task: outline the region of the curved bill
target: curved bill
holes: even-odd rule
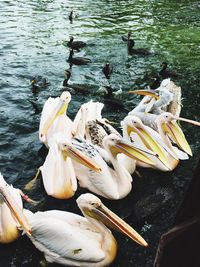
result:
[[[154,90],[133,90],[135,91],[130,91],[127,93],[134,94],[143,95],[153,97],[157,100],[161,98],[160,97]]]
[[[178,145],[180,149],[181,149],[191,156],[192,156],[192,152],[190,147],[187,141],[183,132],[176,122],[174,121],[169,121],[171,122],[164,123],[162,124],[162,128],[165,134],[166,134],[170,137],[172,141]]]
[[[41,137],[43,140],[44,135],[45,137],[49,129],[58,116],[65,114],[67,110],[69,101],[66,97],[65,99],[63,94],[67,92],[63,92],[63,93],[60,98],[60,101],[56,107],[50,113],[47,119],[44,124],[42,129],[40,131],[40,139]]]
[[[66,157],[68,156],[72,159],[79,163],[96,172],[100,172],[101,170],[100,166],[93,160],[77,149],[71,146],[66,146],[63,151],[63,155]]]
[[[133,240],[139,244],[146,247],[148,246],[148,244],[139,233],[138,233],[128,224],[118,216],[106,207],[105,205],[101,204],[100,206],[96,207],[95,207],[91,210],[85,208],[84,211],[87,215],[100,221],[105,225],[112,229],[116,230],[126,235]]]
[[[29,236],[30,236],[32,232],[31,228],[27,219],[23,213],[23,212],[12,196],[9,191],[6,187],[0,187],[0,193],[2,196],[4,201],[10,210],[12,214],[16,220],[21,226]]]
[[[151,165],[155,165],[155,163],[146,155],[144,154],[146,153],[152,156],[158,156],[154,152],[147,149],[146,148],[134,145],[132,145],[124,140],[119,140],[115,145],[110,148],[112,154],[116,157],[118,153],[122,153],[129,157],[135,159],[133,160],[138,160]]]
[[[128,126],[128,135],[130,136],[132,131],[133,132],[136,133],[141,139],[145,146],[152,151],[153,151],[158,155],[158,159],[170,170],[171,170],[171,164],[168,157],[168,152],[174,159],[178,160],[177,156],[172,152],[174,151],[168,151],[170,150],[166,147],[162,147],[164,146],[164,144],[160,145],[159,142],[157,142],[147,130],[140,128],[139,129],[135,127]]]

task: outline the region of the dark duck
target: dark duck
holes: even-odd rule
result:
[[[70,53],[68,59],[68,63],[69,61],[70,65],[86,65],[92,62],[91,61],[91,60],[87,58],[79,57],[73,57],[74,53],[73,49],[70,49]]]
[[[75,91],[81,93],[89,93],[90,91],[90,89],[84,85],[76,84],[70,84],[68,83],[71,76],[71,71],[69,70],[65,70],[65,78],[63,82],[63,86],[67,88],[70,91]]]
[[[107,79],[109,79],[111,74],[112,74],[113,70],[113,67],[111,63],[107,62],[106,63],[102,69],[102,71]]]
[[[31,79],[31,84],[33,91],[34,91],[48,87],[50,83],[47,81],[47,79],[39,75],[35,76]]]
[[[74,37],[70,37],[70,39],[67,43],[67,46],[72,49],[75,50],[79,51],[80,49],[86,46],[86,43],[82,41],[74,41]]]
[[[131,55],[135,55],[133,54],[137,55],[146,56],[151,55],[151,53],[148,49],[142,48],[134,48],[135,44],[135,41],[132,39],[128,39],[127,44],[128,54]]]
[[[124,42],[128,42],[126,41],[130,40],[131,36],[131,32],[128,32],[127,36],[123,36],[121,37]]]
[[[73,14],[73,10],[71,11],[70,12],[70,13],[68,17],[71,24],[72,22],[73,24],[73,16],[74,18]]]
[[[124,111],[124,106],[123,102],[119,99],[115,98],[114,95],[112,87],[109,85],[107,86],[105,86],[106,91],[104,95],[104,101],[103,101],[106,106],[110,108],[108,109],[117,110],[121,110],[123,109]]]
[[[159,71],[159,75],[164,79],[169,78],[177,78],[178,76],[177,72],[172,70],[168,69],[168,64],[167,62],[163,62],[161,65],[162,69]]]
[[[156,75],[154,77],[150,77],[150,85],[149,83],[150,88],[154,90],[158,88],[159,88],[160,84],[161,84],[161,80],[160,76]]]

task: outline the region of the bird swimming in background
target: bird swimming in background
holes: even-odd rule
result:
[[[107,62],[106,62],[107,63],[103,66],[102,71],[106,78],[106,79],[110,79],[110,77],[113,71],[113,65],[111,63]]]
[[[74,91],[81,93],[88,93],[90,92],[92,88],[89,88],[88,85],[74,84],[69,83],[69,80],[71,76],[71,71],[69,70],[65,70],[65,78],[63,82],[63,86],[66,87],[67,90],[72,91],[71,94]]]
[[[68,17],[71,24],[73,23],[74,13],[73,9],[72,12],[71,10]]]
[[[129,93],[133,94],[137,94],[144,95],[146,96],[142,99],[142,101],[129,113],[133,115],[137,112],[150,112],[154,114],[160,114],[163,112],[170,112],[175,115],[179,117],[181,110],[181,87],[178,86],[173,82],[169,79],[166,79],[161,82],[160,87],[155,90],[141,90],[129,91]]]
[[[66,135],[67,140],[71,140],[72,135],[71,134],[71,130],[72,122],[70,118],[66,115],[66,110],[67,112],[68,105],[71,100],[71,95],[68,91],[64,91],[61,95],[60,97],[56,97],[56,98],[49,97],[45,104],[44,104],[41,116],[39,128],[39,138],[41,142],[43,142],[48,148],[48,142],[51,137],[57,132],[61,132]]]
[[[168,64],[167,62],[163,62],[161,65],[162,69],[159,71],[159,75],[163,78],[161,79],[173,78],[177,78],[179,76],[177,72],[172,70],[168,69]]]
[[[80,49],[86,46],[86,43],[82,41],[74,41],[74,37],[70,37],[70,39],[67,43],[67,46],[72,49],[75,50],[79,51]]]
[[[73,49],[70,49],[70,51],[68,59],[69,64],[71,65],[75,64],[73,65],[86,65],[92,62],[91,61],[89,58],[79,57],[73,57],[74,53]]]
[[[117,242],[111,232],[107,227],[118,231],[127,236],[140,245],[147,247],[148,245],[146,241],[129,225],[104,205],[99,198],[89,193],[81,195],[76,201],[83,215],[83,216],[64,211],[54,210],[33,213],[28,210],[25,210],[25,214],[30,224],[32,232],[31,236],[28,236],[37,249],[44,253],[44,256],[47,262],[60,264],[65,266],[76,267],[74,266],[85,267],[100,267],[109,266],[114,260],[117,254]]]
[[[122,38],[122,41],[127,42],[129,39],[130,41],[131,36],[131,32],[129,31],[127,35],[128,36],[124,36],[120,37]]]
[[[146,56],[151,55],[151,53],[148,49],[144,48],[134,48],[135,44],[135,41],[132,39],[128,39],[127,44],[128,54],[131,55],[135,55],[133,54],[137,55]]]
[[[79,138],[74,138],[71,143],[79,150],[83,152],[94,161],[97,162],[98,166],[101,168],[101,172],[95,172],[88,169],[86,170],[85,166],[78,164],[73,161],[73,163],[77,177],[80,186],[86,188],[92,192],[99,195],[109,199],[119,199],[123,198],[129,194],[132,188],[132,177],[125,168],[118,160],[118,154],[122,153],[131,158],[137,160],[139,160],[148,164],[155,164],[145,153],[155,154],[147,149],[131,144],[115,134],[111,134],[103,138],[103,148],[96,146],[89,142]]]
[[[72,163],[72,159],[78,163],[76,164],[82,164],[88,168],[96,172],[101,172],[100,167],[90,158],[84,152],[81,152],[72,145],[67,139],[63,133],[55,133],[51,138],[48,143],[49,151],[44,163],[39,169],[35,177],[26,186],[27,190],[35,182],[41,170],[44,187],[47,194],[58,199],[68,199],[72,197],[75,193],[77,189],[77,185],[76,174]]]
[[[34,92],[44,88],[47,88],[50,84],[47,80],[47,79],[39,75],[35,76],[31,79],[31,84],[33,91]]]
[[[12,185],[8,185],[1,174],[0,172],[0,243],[7,244],[5,243],[10,243],[16,240],[20,235],[20,230],[19,232],[20,224],[21,224],[23,228],[29,235],[31,234],[31,230],[30,226],[28,222],[23,214],[23,208],[22,197],[28,201],[31,200],[25,195],[24,195],[22,191],[13,187]]]

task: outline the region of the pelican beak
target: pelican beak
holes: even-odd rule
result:
[[[171,122],[164,123],[162,124],[162,128],[165,134],[166,134],[170,137],[172,141],[178,145],[180,149],[181,149],[191,156],[192,156],[192,152],[190,147],[187,141],[183,132],[176,122],[174,121],[169,121]]]
[[[87,214],[87,215],[100,221],[105,225],[112,229],[116,230],[126,235],[133,240],[139,244],[146,247],[148,246],[148,244],[134,229],[118,216],[101,203],[98,207],[94,207],[90,210],[88,209],[83,211]]]
[[[47,119],[44,124],[43,128],[41,129],[39,135],[40,133],[40,139],[42,140],[46,139],[45,136],[46,136],[49,129],[55,120],[61,115],[66,113],[68,106],[68,102],[67,102],[64,100],[60,99],[60,101],[56,107],[55,108],[49,115]]]
[[[70,158],[83,165],[90,169],[95,171],[96,172],[100,172],[101,170],[101,169],[98,164],[89,157],[87,156],[77,149],[71,146],[66,146],[63,151],[63,153],[64,157],[65,157],[69,156]]]
[[[159,160],[170,170],[171,170],[171,166],[169,160],[165,151],[154,138],[153,139],[150,133],[146,130],[142,128],[138,128],[130,126],[128,126],[127,132],[128,130],[128,135],[130,136],[132,132],[137,134],[141,139],[145,146],[152,151],[155,152],[158,157]],[[176,160],[177,158],[176,156],[172,154],[172,155]]]
[[[153,152],[149,150],[144,148],[137,145],[132,145],[124,140],[121,139],[121,140],[117,142],[114,146],[111,146],[110,150],[114,157],[116,157],[118,153],[122,153],[129,157],[135,159],[133,160],[138,160],[151,165],[155,165],[155,163],[147,156],[144,154],[146,153],[150,155],[156,156],[157,155]]]
[[[193,124],[193,125],[200,126],[200,122],[199,122],[192,120],[180,117],[174,116],[174,119],[186,122]]]
[[[32,231],[28,221],[23,212],[19,206],[13,198],[9,191],[6,187],[0,187],[0,193],[2,196],[3,200],[6,204],[10,210],[12,214],[16,220],[21,226],[30,237],[32,232]]]
[[[130,91],[127,93],[133,94],[144,95],[147,96],[145,95],[152,97],[153,97],[157,100],[161,98],[160,97],[154,90],[135,90],[134,91]]]

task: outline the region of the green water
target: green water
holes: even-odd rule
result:
[[[126,93],[129,89],[144,88],[148,83],[146,78],[150,72],[157,73],[160,69],[161,62],[167,61],[170,67],[177,71],[180,75],[175,82],[182,87],[183,104],[182,115],[192,119],[200,120],[199,106],[200,94],[199,90],[200,74],[200,5],[199,1],[110,1],[100,0],[92,1],[88,0],[72,1],[57,0],[45,1],[6,1],[2,0],[0,4],[0,57],[0,125],[0,170],[7,181],[17,187],[22,188],[34,174],[37,167],[43,163],[44,159],[39,152],[41,145],[38,140],[38,129],[40,117],[40,112],[47,97],[60,95],[63,89],[64,70],[69,68],[67,61],[69,52],[63,44],[72,35],[78,40],[86,41],[88,46],[77,55],[90,58],[93,62],[86,66],[73,66],[71,82],[91,87],[91,93],[86,95],[75,93],[69,107],[69,115],[72,119],[80,105],[90,99],[105,101],[97,90],[107,84],[101,70],[103,65],[107,60],[114,64],[114,72],[110,81],[115,92],[122,88],[121,100],[124,104],[124,109],[116,109],[109,105],[105,106],[104,112],[105,116],[118,122],[138,103],[139,99]],[[148,249],[141,248],[119,234],[115,234],[119,244],[118,256],[113,266],[118,267],[126,266],[147,267],[152,266],[156,248],[160,235],[172,226],[174,216],[186,190],[197,160],[200,146],[199,141],[200,134],[199,130],[193,126],[182,123],[182,127],[195,155],[190,160],[182,162],[176,170],[169,174],[165,174],[153,171],[141,170],[142,178],[134,177],[132,193],[125,199],[117,202],[106,201],[106,204],[123,217],[145,237],[150,245]],[[8,246],[0,246],[0,266],[4,267],[11,266],[39,266],[39,259],[42,257],[25,236],[18,241]],[[171,192],[171,199],[157,210],[150,216],[138,222],[133,211],[134,204],[155,192],[157,188],[167,188]],[[47,197],[41,184],[36,191],[30,193],[31,197],[42,201],[38,209],[61,209],[79,213],[74,199],[67,201],[58,201]],[[121,39],[121,35],[125,35],[131,31],[137,47],[149,48],[153,53],[150,57],[128,56],[126,45]],[[41,75],[49,80],[50,86],[34,95],[31,89],[29,80],[35,75]],[[72,8],[76,15],[73,24],[69,24],[68,15]],[[27,208],[34,209],[30,205],[24,204]],[[83,192],[79,190],[74,198]]]

